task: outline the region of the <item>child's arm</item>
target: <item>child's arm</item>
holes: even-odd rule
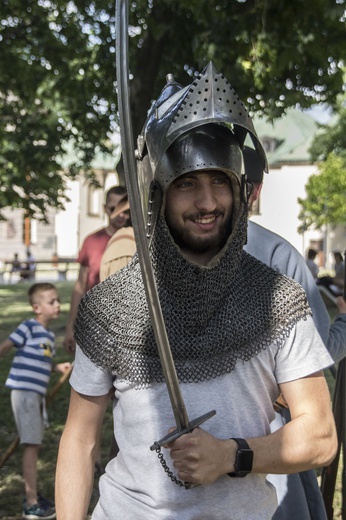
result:
[[[69,371],[71,367],[71,363],[69,362],[62,362],[64,363],[60,363],[53,365],[53,369],[51,369],[55,372],[60,372],[64,374],[65,373]]]
[[[8,339],[5,339],[0,345],[0,357],[4,357],[11,348],[15,346],[14,342],[12,340]]]

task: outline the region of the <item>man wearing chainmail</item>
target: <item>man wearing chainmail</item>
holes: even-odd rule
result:
[[[171,78],[150,111],[137,149],[139,182],[144,191],[151,184],[150,229],[150,255],[163,314],[177,373],[188,412],[194,417],[202,415],[213,407],[217,413],[201,426],[171,442],[161,450],[166,464],[179,480],[193,485],[177,486],[166,474],[150,445],[173,427],[172,412],[154,336],[137,256],[123,269],[89,291],[80,304],[75,333],[78,346],[71,381],[72,388],[69,412],[59,451],[56,486],[57,517],[62,520],[85,520],[92,488],[94,455],[105,409],[114,390],[114,431],[120,450],[116,458],[110,461],[100,481],[100,498],[92,516],[92,520],[271,520],[277,506],[275,487],[266,480],[267,473],[292,473],[328,464],[335,454],[337,442],[328,389],[322,371],[333,363],[315,328],[304,291],[297,283],[263,264],[243,250],[247,233],[248,190],[242,152],[246,136],[250,139],[265,170],[265,154],[245,108],[226,79],[210,64],[192,84],[183,88]],[[281,392],[290,408],[292,421],[270,434],[270,424],[274,417],[273,404]]]

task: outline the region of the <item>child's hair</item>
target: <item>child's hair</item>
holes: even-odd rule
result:
[[[35,297],[37,294],[43,292],[51,290],[56,290],[56,287],[52,284],[47,282],[45,283],[36,283],[31,286],[28,291],[28,295],[30,304],[33,305]]]

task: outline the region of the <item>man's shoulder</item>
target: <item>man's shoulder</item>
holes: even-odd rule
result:
[[[304,259],[297,249],[286,239],[272,231],[256,223],[249,221],[248,228],[248,240],[244,250],[267,264],[277,269],[279,264],[290,261],[298,264],[305,263]]]
[[[261,276],[269,276],[276,280],[281,284],[292,284],[297,286],[301,289],[301,284],[295,280],[292,276],[288,275],[285,271],[278,269],[277,266],[264,261],[260,257],[253,254],[245,250],[244,257],[244,265],[251,271],[251,275],[255,279]]]
[[[110,236],[107,232],[105,227],[103,227],[87,235],[85,239],[84,238],[84,243],[88,241],[92,241],[101,237],[106,237],[110,238]]]
[[[96,243],[100,247],[105,248],[110,237],[105,228],[100,228],[85,237],[82,244],[77,260],[80,264],[82,260],[86,254],[88,256],[93,249],[94,251]]]
[[[129,315],[133,318],[139,306],[144,307],[146,299],[139,262],[134,258],[122,269],[111,275],[103,281],[91,288],[82,298],[79,305],[75,328],[75,333],[84,338],[85,340],[85,330],[92,328],[108,329],[111,323],[118,323],[127,319]],[[126,307],[127,312],[123,313]]]
[[[249,219],[248,226],[248,237],[254,238],[259,237],[260,239],[264,238],[274,244],[276,244],[294,251],[299,255],[301,255],[292,244],[287,240],[281,236],[274,232],[250,220]]]
[[[104,254],[104,258],[108,260],[122,256],[133,256],[136,251],[136,246],[134,234],[134,231],[132,227],[128,227],[124,228],[120,228],[110,239],[107,244]]]
[[[83,298],[92,299],[99,297],[101,295],[111,298],[113,298],[114,293],[119,293],[119,289],[123,292],[128,290],[131,291],[138,284],[141,279],[141,272],[139,263],[137,258],[133,258],[130,262],[119,271],[112,274],[107,278],[90,289]]]

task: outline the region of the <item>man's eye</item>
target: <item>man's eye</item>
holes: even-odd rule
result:
[[[192,182],[190,181],[184,181],[177,183],[177,187],[180,188],[184,188],[192,186]]]
[[[110,213],[113,213],[115,209],[115,206],[111,207],[108,208],[108,209]]]
[[[217,178],[213,180],[213,184],[219,186],[231,186],[231,182],[229,178],[225,178],[221,177],[223,178]]]

